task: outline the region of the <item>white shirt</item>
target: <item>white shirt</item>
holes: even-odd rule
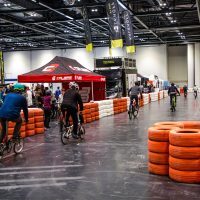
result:
[[[33,105],[32,98],[32,92],[29,90],[27,90],[26,95],[27,93],[26,98],[28,106],[32,106]]]

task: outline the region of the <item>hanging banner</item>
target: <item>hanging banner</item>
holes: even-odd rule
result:
[[[111,46],[112,48],[121,47],[122,49],[123,45],[122,35],[121,26],[119,13],[119,9],[117,0],[107,0],[106,4],[106,8],[108,19],[110,31],[111,39]]]
[[[93,46],[92,42],[91,35],[90,23],[88,19],[87,9],[84,5],[83,10],[83,14],[82,12],[83,16],[84,22],[83,21],[84,25],[86,40],[86,50],[87,52],[91,52],[93,50]]]
[[[4,64],[3,57],[3,53],[4,52],[0,51],[0,63],[1,77],[1,84],[4,84]]]
[[[126,49],[127,53],[134,53],[135,51],[134,39],[134,35],[131,19],[129,11],[123,11],[123,15],[125,30],[125,35],[126,45]]]

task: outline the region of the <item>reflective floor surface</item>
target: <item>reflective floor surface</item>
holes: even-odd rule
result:
[[[149,174],[147,168],[147,129],[157,121],[200,120],[200,96],[196,101],[191,93],[186,100],[183,96],[178,97],[177,112],[173,113],[169,110],[169,98],[147,105],[140,109],[138,118],[130,121],[126,112],[114,116],[106,117],[98,121],[85,125],[86,131],[85,141],[79,142],[71,140],[70,144],[64,146],[61,142],[57,122],[51,122],[51,129],[47,131],[42,135],[38,135],[25,139],[25,147],[22,154],[16,155],[12,153],[4,158],[0,164],[0,199],[5,200],[124,200],[156,199],[161,200],[168,199],[177,200],[200,199],[200,185],[192,185],[173,182],[168,177]]]

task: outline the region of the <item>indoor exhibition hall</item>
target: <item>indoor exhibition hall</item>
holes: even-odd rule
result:
[[[200,199],[200,0],[37,0],[0,0],[0,200],[194,200]]]

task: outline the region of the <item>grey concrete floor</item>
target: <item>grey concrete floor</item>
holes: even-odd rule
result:
[[[79,143],[72,141],[67,145],[62,145],[56,122],[51,123],[51,129],[46,131],[44,135],[38,135],[25,139],[25,147],[22,154],[16,155],[12,153],[4,158],[0,164],[0,199],[5,200],[107,200],[119,200],[124,199],[131,200],[150,199],[152,200],[157,199],[161,200],[168,199],[185,200],[200,199],[200,185],[192,185],[173,182],[168,177],[149,174],[147,168],[147,129],[154,123],[159,121],[200,120],[200,96],[196,101],[191,93],[186,100],[183,96],[178,97],[177,112],[171,113],[169,109],[169,98],[147,105],[140,109],[138,119],[132,120],[128,119],[127,113],[124,113],[104,118],[98,121],[85,125],[86,131],[86,137],[84,142]]]

